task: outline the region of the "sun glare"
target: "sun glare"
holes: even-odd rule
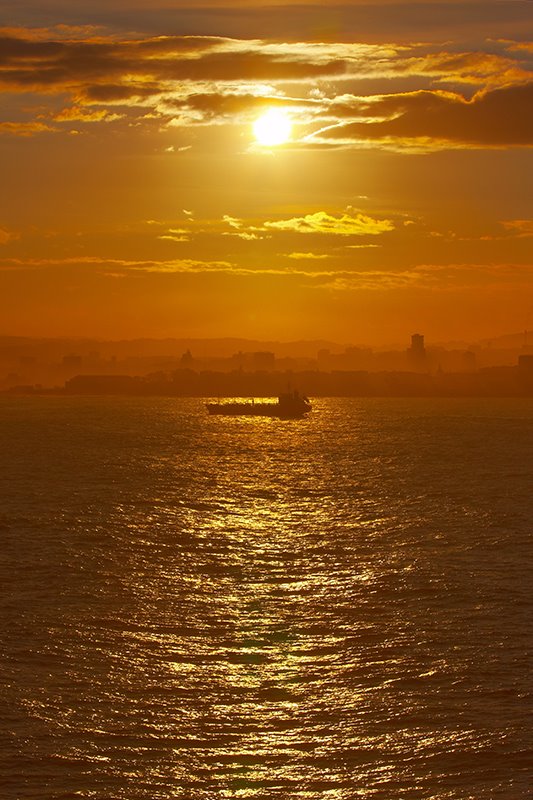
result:
[[[258,143],[264,146],[274,146],[282,144],[286,142],[290,139],[292,126],[289,117],[283,110],[277,109],[270,109],[255,121],[253,128],[254,134]]]

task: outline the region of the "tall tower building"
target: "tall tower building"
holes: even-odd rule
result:
[[[412,369],[419,371],[426,370],[426,352],[424,342],[424,336],[420,334],[416,333],[411,336],[411,345],[406,352]]]
[[[425,356],[424,336],[420,334],[416,333],[411,336],[411,346],[410,351],[414,354]]]

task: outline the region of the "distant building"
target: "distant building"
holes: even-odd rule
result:
[[[118,394],[137,394],[142,393],[143,383],[143,379],[139,377],[135,377],[127,375],[77,375],[73,377],[65,383],[65,392],[68,394],[85,394],[89,395],[94,394],[107,394],[111,395]]]
[[[69,354],[62,357],[62,364],[64,368],[71,371],[78,370],[82,365],[83,360],[81,356],[76,354]]]
[[[425,370],[427,366],[426,352],[424,342],[424,336],[420,334],[416,333],[411,336],[411,345],[407,352],[408,360],[411,368],[417,371]]]
[[[458,373],[472,372],[476,371],[477,366],[476,361],[476,355],[473,351],[455,350],[447,350],[441,347],[434,347],[427,351],[427,359],[428,367],[431,372],[435,371],[440,374],[447,373]]]
[[[524,338],[522,348],[522,352],[526,354],[533,354],[533,347],[532,336],[533,332],[526,329],[524,332]]]
[[[518,361],[518,366],[520,371],[529,373],[533,374],[533,354],[524,354],[519,356]]]
[[[275,354],[268,351],[246,352],[240,351],[233,355],[231,360],[238,369],[243,369],[247,371],[274,371],[276,363]]]
[[[519,383],[526,392],[529,393],[533,392],[533,354],[521,354],[518,359],[518,379]]]
[[[420,334],[413,334],[411,337],[411,345],[410,349],[412,353],[418,356],[425,356],[424,336]]]
[[[259,351],[253,353],[252,357],[252,361],[253,367],[257,370],[264,370],[269,371],[274,369],[275,365],[275,354],[271,352],[265,351]]]
[[[318,350],[317,363],[319,369],[324,370],[331,371],[335,370],[340,371],[365,370],[370,369],[374,366],[374,357],[372,351],[368,348],[352,346],[346,348],[343,353],[336,353],[332,354],[330,350],[326,349]]]
[[[180,364],[181,368],[188,369],[192,368],[194,361],[191,351],[188,348],[185,353],[184,352],[180,359]]]

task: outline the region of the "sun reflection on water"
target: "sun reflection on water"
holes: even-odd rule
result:
[[[18,744],[42,785],[61,776],[62,796],[148,800],[173,796],[201,800],[213,797],[337,799],[429,797],[444,800],[468,795],[480,800],[506,795],[505,764],[515,763],[512,800],[526,798],[529,676],[523,645],[531,617],[521,572],[506,574],[516,545],[518,533],[507,540],[496,491],[486,495],[483,486],[462,486],[444,470],[433,445],[440,422],[373,407],[317,401],[312,418],[294,422],[269,419],[204,419],[192,402],[138,406],[130,434],[112,440],[125,412],[119,404],[112,427],[103,415],[97,432],[110,448],[95,454],[86,430],[60,454],[77,478],[62,497],[39,507],[32,539],[6,534],[6,546],[26,561],[9,596],[13,609],[8,689],[24,735]],[[58,521],[58,507],[65,505],[70,501],[68,531]],[[482,573],[487,554],[499,561]],[[55,564],[61,564],[62,581],[53,580]],[[40,581],[36,591],[27,583],[30,574]],[[85,481],[78,470],[92,462]],[[458,443],[445,429],[440,439]],[[15,605],[31,595],[31,606]]]

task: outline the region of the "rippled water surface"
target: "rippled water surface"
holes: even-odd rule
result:
[[[307,421],[208,417],[200,400],[72,398],[3,399],[0,403],[0,562],[2,658],[0,796],[4,798],[86,798],[132,800],[231,798],[493,800],[520,800],[533,796],[533,567],[533,405],[527,400],[320,400]]]

